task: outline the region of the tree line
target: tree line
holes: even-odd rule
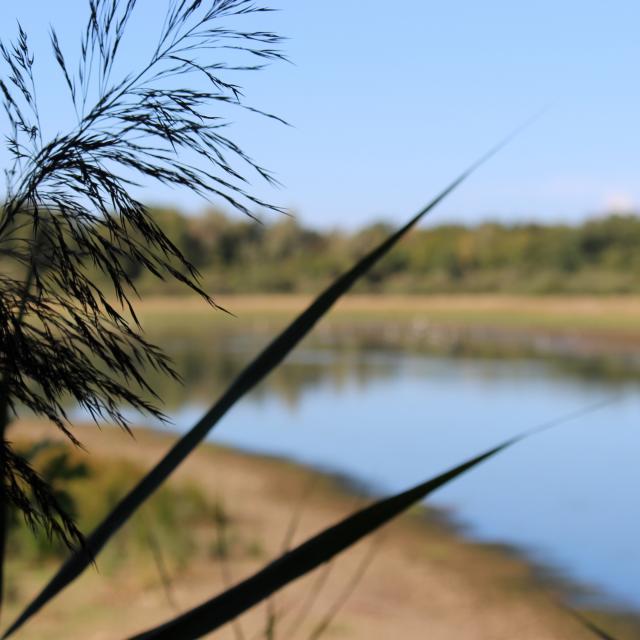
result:
[[[612,214],[575,225],[557,224],[505,224],[488,222],[472,226],[450,224],[413,230],[394,251],[366,275],[355,290],[364,293],[428,294],[453,292],[457,293],[606,294],[640,292],[640,217],[632,214]],[[381,222],[372,224],[354,232],[314,230],[303,226],[293,216],[278,216],[272,223],[261,223],[246,217],[237,218],[213,209],[193,217],[173,209],[153,208],[150,215],[177,248],[200,273],[204,290],[213,295],[223,293],[315,293],[391,232],[392,226]],[[133,259],[128,263],[124,257],[124,268],[135,287],[142,294],[185,294],[180,282],[172,279],[160,280]],[[108,291],[110,284],[103,274],[95,272],[91,277]],[[14,267],[9,259],[0,257],[5,273]]]
[[[420,294],[453,292],[558,293],[617,293],[640,292],[640,216],[612,214],[575,225],[510,224],[484,223],[476,226],[450,225],[416,229],[357,286],[359,292]],[[294,217],[279,217],[275,223],[263,224],[246,219],[232,218],[218,211],[210,211],[198,216],[186,216],[174,210],[155,209],[154,217],[179,249],[201,273],[204,289],[211,293],[314,293],[391,232],[391,225],[376,223],[351,233],[336,230],[323,232],[303,227]],[[130,276],[142,293],[172,292],[172,283],[163,284],[145,274],[132,272]]]

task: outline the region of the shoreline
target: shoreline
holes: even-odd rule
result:
[[[550,564],[540,559],[536,560],[524,549],[514,544],[498,540],[484,540],[474,535],[469,526],[454,509],[446,506],[439,506],[423,501],[411,510],[418,521],[441,527],[446,531],[470,544],[494,550],[515,560],[526,563],[541,586],[548,586],[573,601],[572,605],[580,609],[580,599],[593,599],[594,610],[615,615],[626,615],[636,618],[640,625],[640,611],[613,604],[607,605],[605,601],[609,599],[606,593],[597,590],[595,586],[582,583],[562,575]],[[334,470],[330,468],[306,463],[291,457],[266,453],[249,447],[222,445],[216,443],[212,446],[254,458],[262,458],[278,464],[291,465],[326,478],[342,492],[349,496],[357,496],[368,501],[373,501],[383,499],[391,494],[377,491],[367,483],[356,476]]]
[[[531,570],[535,587],[551,589],[579,611],[590,611],[597,615],[626,618],[633,621],[640,634],[640,608],[636,609],[615,604],[610,596],[593,585],[586,584],[563,575],[549,563],[535,558],[525,549],[502,540],[486,540],[474,535],[470,527],[454,509],[447,506],[435,505],[427,501],[422,501],[409,510],[420,528],[422,522],[428,527],[434,525],[467,544],[484,549],[489,549],[516,562],[523,563]],[[216,443],[206,440],[205,444],[230,452],[256,459],[263,459],[278,465],[293,466],[303,471],[318,475],[328,480],[340,493],[372,502],[391,496],[388,492],[378,491],[368,483],[354,475],[321,465],[316,465],[283,455],[266,453],[255,448]],[[150,427],[142,427],[153,433],[173,433],[158,431]]]
[[[324,317],[308,339],[318,342],[439,351],[451,354],[468,352],[501,356],[538,356],[590,360],[599,359],[616,360],[619,368],[629,373],[640,374],[640,296],[584,297],[545,297],[498,295],[405,296],[348,294]],[[209,331],[236,333],[249,331],[274,335],[311,301],[312,297],[299,295],[219,296],[217,302],[234,315],[213,309],[197,298],[154,297],[142,300],[137,311],[149,335],[169,335],[184,330],[185,313],[194,332]]]
[[[428,506],[420,506],[385,528],[384,540],[368,573],[378,577],[372,580],[366,576],[360,587],[344,607],[344,613],[336,620],[338,638],[392,637],[387,635],[371,635],[371,599],[379,598],[381,588],[385,593],[384,598],[393,598],[394,590],[416,589],[441,602],[429,612],[439,620],[433,638],[492,638],[510,628],[516,630],[525,618],[532,631],[517,638],[589,638],[587,634],[549,599],[566,597],[571,586],[540,574],[540,567],[512,549],[475,542],[456,526],[454,517]],[[316,486],[313,499],[301,515],[302,527],[294,542],[298,543],[310,533],[345,515],[374,494],[352,479],[344,474],[327,474],[280,457],[259,455],[206,443],[197,452],[197,461],[187,461],[176,477],[176,483],[195,476],[201,482],[202,462],[215,457],[227,491],[255,498],[254,491],[269,502],[269,512],[290,513],[293,498],[299,499],[299,483],[313,476]],[[77,430],[81,440],[102,457],[139,457],[142,445],[145,458],[155,458],[173,439],[170,434],[149,429],[135,428],[136,443],[116,429],[99,430],[91,426],[82,426]],[[423,611],[396,602],[394,629],[406,638],[421,638],[420,621],[427,622]],[[590,611],[593,620],[606,624],[611,633],[638,632],[640,621],[625,612]],[[452,616],[451,604],[461,599],[484,621],[477,628],[485,631],[470,634],[469,628]],[[22,437],[37,439],[58,434],[50,425],[24,422],[20,430]],[[354,563],[347,558],[345,564],[350,569],[343,575],[341,559],[331,565],[342,582],[348,579]],[[338,633],[346,617],[350,633]],[[254,516],[243,514],[237,517],[246,525]],[[278,490],[267,496],[264,484]],[[235,574],[254,567],[234,568]],[[404,623],[399,613],[412,619]],[[158,607],[150,607],[157,619]],[[246,484],[255,488],[248,494]],[[281,521],[277,529],[285,529]],[[231,490],[234,481],[238,486]]]

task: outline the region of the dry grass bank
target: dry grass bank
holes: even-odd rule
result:
[[[229,534],[236,541],[227,554],[214,554],[179,568],[168,566],[171,582],[170,605],[158,575],[138,558],[127,559],[117,571],[104,574],[90,570],[15,637],[27,640],[54,638],[93,640],[119,638],[163,620],[215,594],[229,580],[238,580],[266,562],[280,550],[296,504],[311,486],[300,513],[300,525],[293,542],[298,542],[343,516],[363,501],[341,488],[334,480],[294,465],[206,445],[199,448],[171,479],[174,485],[194,483],[208,495],[223,499],[230,519]],[[396,638],[442,640],[490,640],[513,638],[521,640],[586,640],[593,637],[553,604],[525,562],[502,551],[468,543],[421,509],[385,528],[366,574],[325,634],[328,639],[363,640]],[[370,553],[370,540],[279,594],[274,601],[277,622],[275,638],[290,640],[306,638],[348,586],[364,555]],[[135,442],[119,430],[80,426],[77,433],[92,457],[105,461],[125,460],[146,468],[159,458],[170,444],[170,436],[137,429]],[[52,571],[51,565],[26,569],[15,557],[9,564],[9,581],[13,582],[14,596],[3,619],[8,620]],[[266,606],[259,606],[241,620],[242,636],[229,627],[213,635],[220,638],[261,638],[267,619]],[[57,436],[54,427],[35,422],[22,422],[12,428],[11,438],[17,442]],[[291,628],[311,593],[319,593],[297,634]]]

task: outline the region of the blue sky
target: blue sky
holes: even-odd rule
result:
[[[379,0],[263,0],[281,11],[264,16],[260,25],[290,38],[283,47],[294,64],[281,64],[243,78],[248,101],[282,116],[295,126],[288,128],[257,118],[243,120],[235,130],[236,137],[252,155],[274,171],[285,186],[276,192],[256,182],[256,193],[295,211],[303,222],[320,227],[354,227],[379,219],[399,221],[411,214],[497,139],[545,105],[551,105],[545,115],[440,207],[432,216],[431,223],[492,219],[576,221],[612,208],[629,209],[640,204],[640,37],[640,3],[589,1],[498,2],[405,0],[392,3]],[[25,0],[0,5],[0,37],[12,38],[17,17],[28,32],[40,66],[40,100],[49,110],[53,129],[71,125],[60,79],[47,62],[49,23],[58,29],[66,52],[71,56],[86,15],[86,0]],[[164,0],[139,0],[139,15],[132,27],[126,62],[134,67],[152,40]],[[149,187],[148,201],[168,202],[196,212],[203,204],[188,194]]]

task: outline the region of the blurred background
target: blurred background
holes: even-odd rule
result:
[[[283,458],[339,477],[364,494],[399,491],[529,427],[556,421],[566,422],[507,453],[433,496],[431,516],[445,529],[442,540],[464,540],[488,569],[517,560],[529,569],[518,588],[557,590],[567,601],[630,634],[637,631],[640,512],[637,500],[640,392],[640,160],[639,5],[634,2],[535,2],[303,2],[272,0],[275,12],[248,18],[249,28],[269,29],[288,38],[282,47],[289,60],[254,74],[237,74],[248,104],[283,118],[290,127],[252,112],[234,112],[229,135],[283,184],[275,189],[256,177],[251,192],[287,210],[285,215],[256,206],[253,220],[224,205],[156,184],[139,184],[134,191],[200,273],[204,289],[234,315],[213,310],[180,289],[131,267],[130,276],[142,296],[138,309],[145,331],[173,357],[184,385],[150,374],[171,422],[159,423],[132,414],[134,424],[175,435],[190,427],[236,374],[307,301],[408,218],[487,149],[535,113],[541,116],[440,206],[370,273],[284,364],[229,415],[212,436],[213,442],[254,454]],[[18,18],[35,51],[44,128],[52,136],[73,126],[75,118],[50,51],[48,31],[53,23],[66,53],[74,55],[87,14],[85,0],[55,4],[27,0],[0,6],[0,38],[13,39]],[[145,577],[144,590],[159,608],[174,593],[183,606],[195,596],[170,585],[194,570],[186,558],[202,539],[180,538],[168,554],[170,580]],[[121,72],[150,52],[162,18],[155,1],[140,1],[119,61]],[[239,533],[235,544],[206,540],[208,561],[264,561],[279,539],[271,524],[254,537]],[[197,513],[203,499],[218,521],[235,497],[201,496],[202,487],[180,498]],[[346,612],[347,628],[332,628],[337,637],[354,637],[373,600],[365,596]],[[459,548],[436,557],[425,552],[426,565],[455,567]],[[169,532],[181,517],[160,505]],[[331,499],[324,494],[307,508],[316,516]],[[150,534],[141,524],[134,537],[148,548]],[[15,606],[29,594],[29,587],[15,587]],[[264,472],[275,482],[284,472],[277,465]],[[35,550],[28,562],[42,562],[49,552]],[[79,424],[90,417],[69,406]],[[415,627],[407,626],[405,637],[422,637]],[[188,511],[198,532],[205,525]],[[515,630],[522,622],[514,612],[510,622]]]

